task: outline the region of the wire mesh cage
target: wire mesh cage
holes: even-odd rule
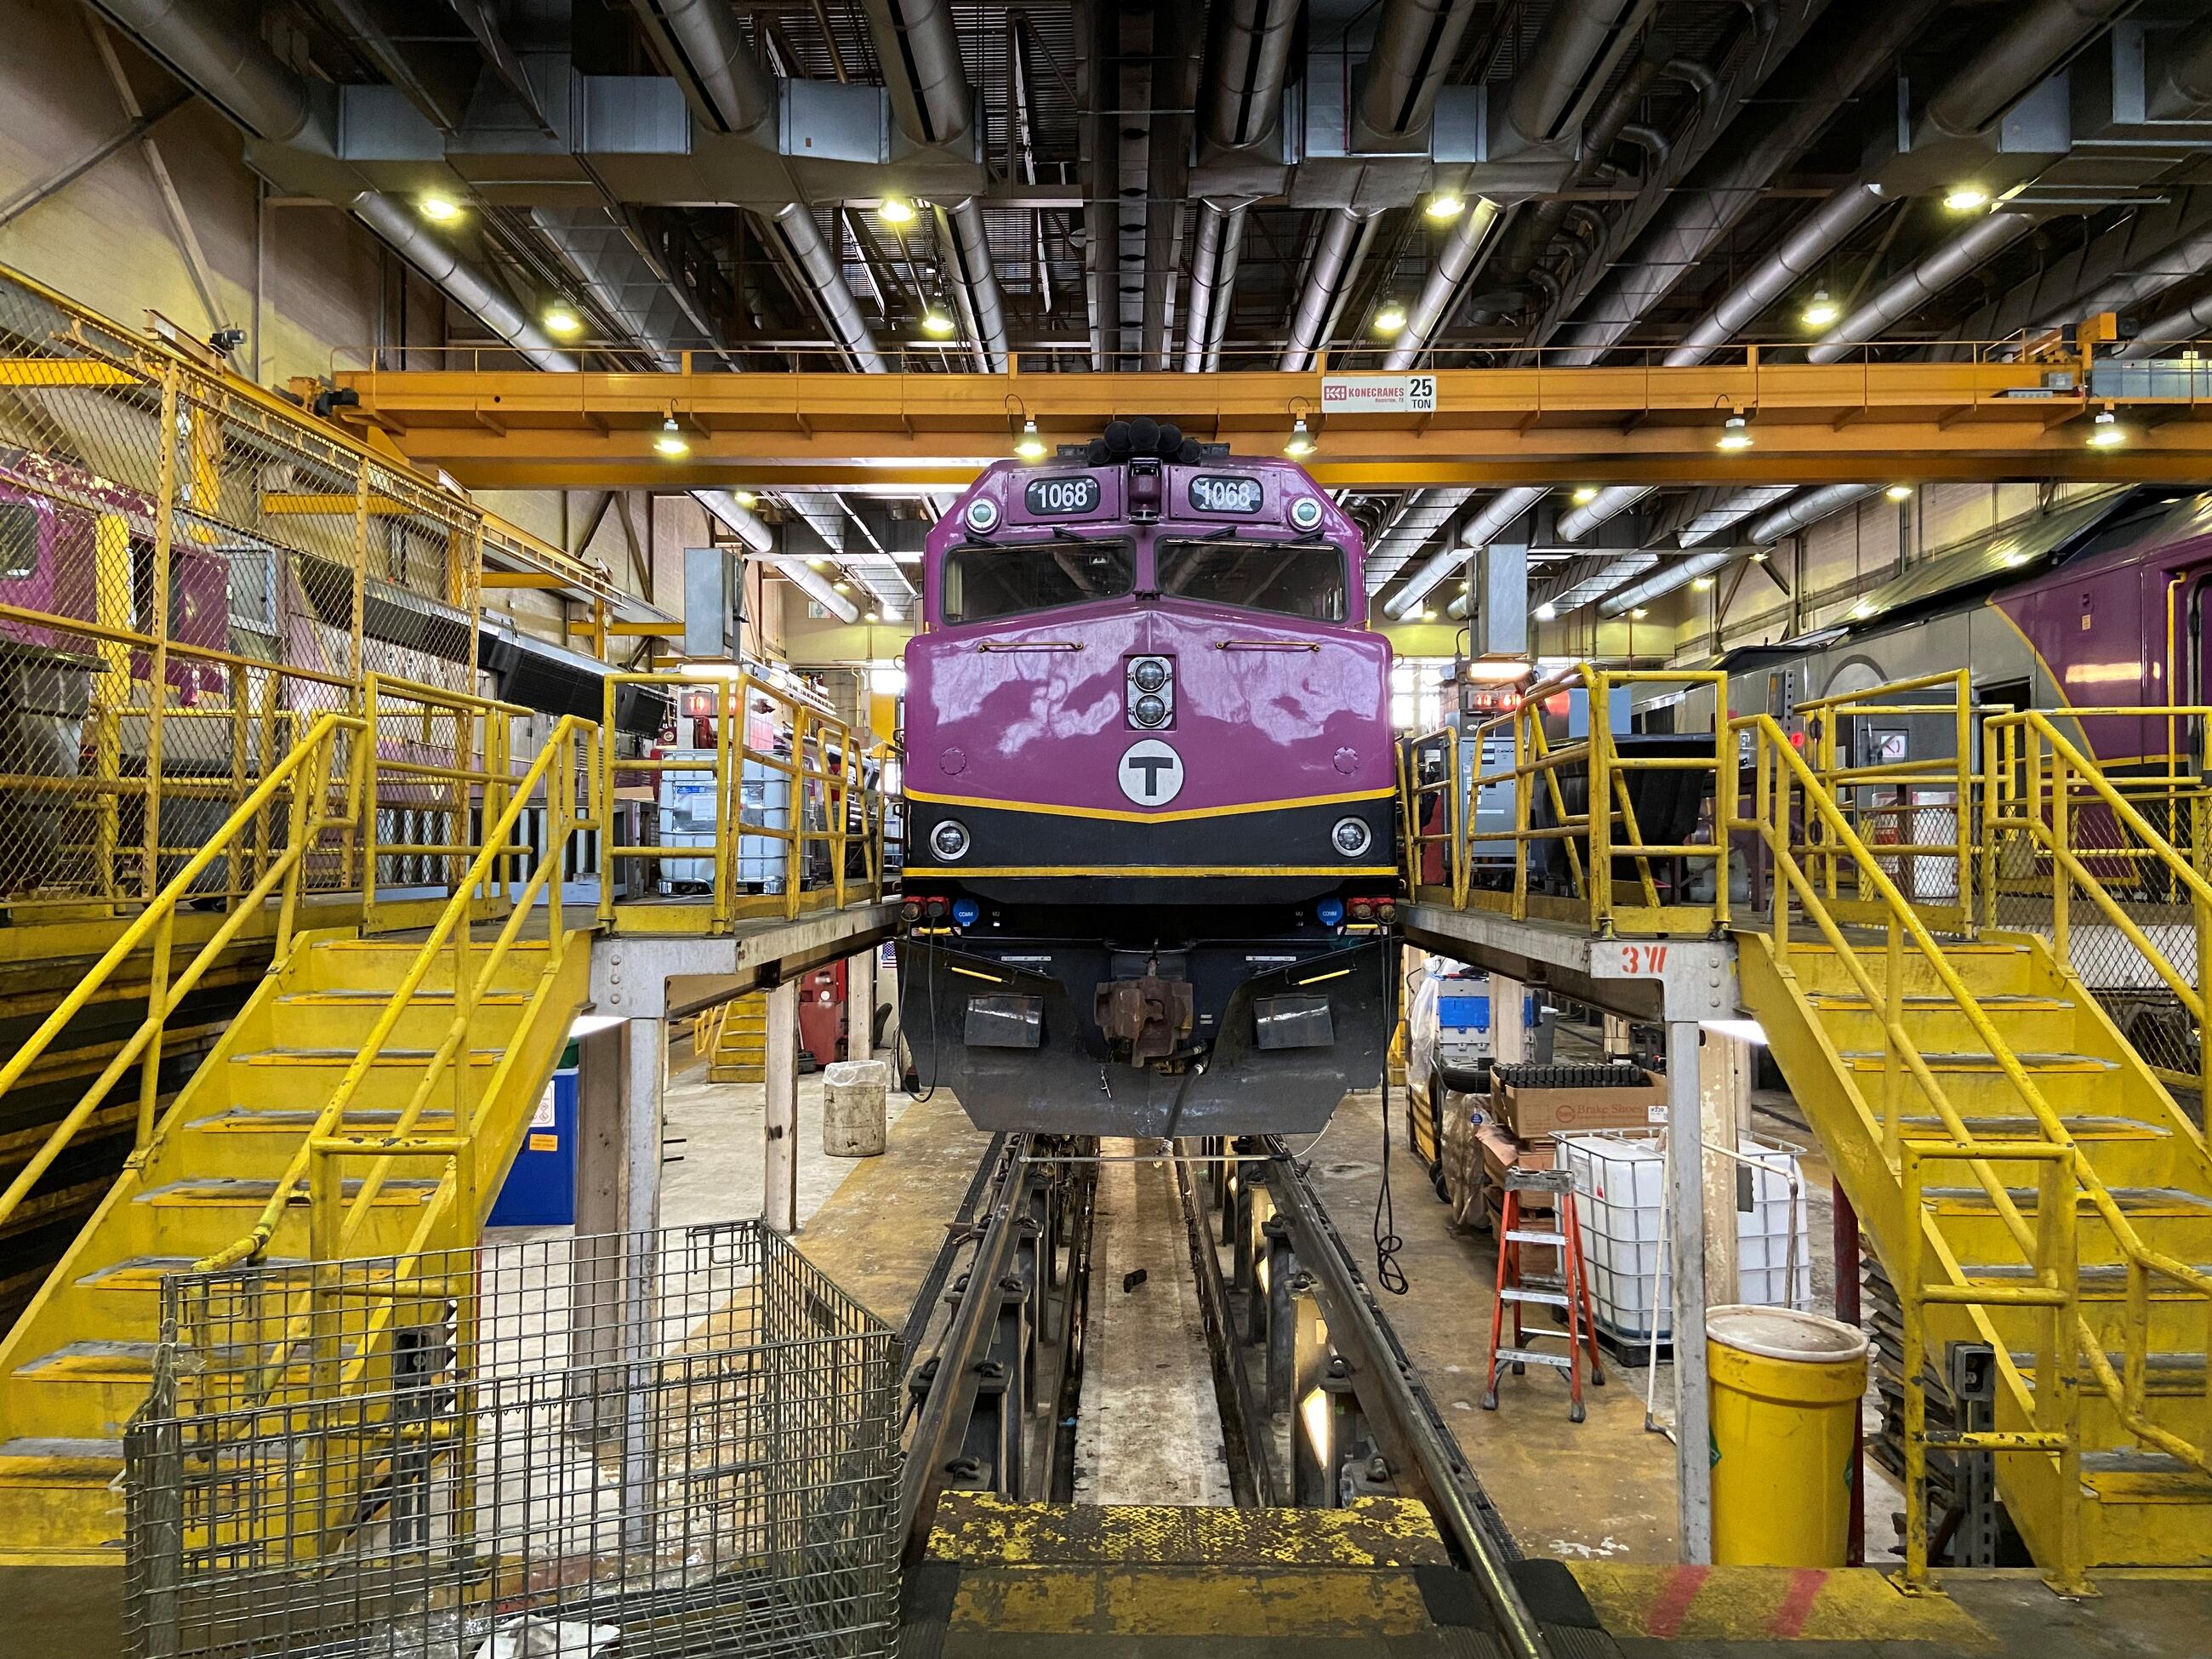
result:
[[[270,1266],[167,1279],[154,1392],[125,1437],[129,1650],[166,1659],[241,1659],[306,1654],[401,1659],[504,1659],[727,1654],[868,1656],[893,1650],[899,1540],[896,1338],[774,1233],[744,1223],[659,1232],[540,1238],[393,1259]]]

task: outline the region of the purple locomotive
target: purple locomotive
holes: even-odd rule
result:
[[[1345,1091],[1376,1083],[1384,1060],[1387,940],[1398,890],[1388,643],[1367,628],[1359,532],[1299,466],[1280,460],[1242,459],[1139,420],[1049,463],[993,465],[933,529],[925,555],[924,629],[907,647],[906,847],[900,961],[901,1027],[919,1084],[951,1089],[978,1127],[1127,1135],[1297,1133],[1322,1127]]]

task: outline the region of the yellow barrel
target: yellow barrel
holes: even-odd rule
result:
[[[1855,1431],[1868,1377],[1868,1340],[1861,1331],[1831,1319],[1781,1308],[1729,1304],[1708,1310],[1707,1353],[1712,1443],[1713,1559],[1716,1564],[1832,1567],[1845,1565],[1851,1488],[1856,1480]]]

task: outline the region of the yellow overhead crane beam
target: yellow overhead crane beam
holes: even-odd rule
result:
[[[2094,481],[2187,481],[2212,471],[2212,420],[2188,402],[2087,397],[2085,362],[2075,354],[2021,362],[1775,363],[1752,349],[1730,363],[1452,369],[1364,379],[1433,383],[1432,411],[1329,414],[1334,373],[1032,373],[974,374],[539,371],[476,368],[340,373],[337,380],[362,400],[337,414],[374,428],[418,465],[444,469],[467,487],[832,486],[847,489],[957,488],[1010,449],[1023,421],[1033,418],[1048,441],[1090,438],[1114,417],[1150,415],[1248,453],[1274,453],[1301,415],[1319,446],[1306,465],[1329,487],[1536,483],[1798,483],[2057,478]],[[2091,416],[2109,407],[2118,412],[2126,442],[2103,448],[2090,445]],[[1729,416],[1746,416],[1751,447],[1727,453],[1716,447]],[[654,447],[672,417],[689,448],[673,458]]]

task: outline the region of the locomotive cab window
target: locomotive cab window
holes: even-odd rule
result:
[[[1134,585],[1134,554],[1130,543],[1057,538],[1050,542],[1018,545],[962,545],[947,553],[942,571],[942,609],[948,625],[988,621],[1129,594]]]
[[[26,502],[0,502],[0,580],[17,580],[29,577],[37,572],[42,517],[35,507]]]
[[[1332,623],[1344,622],[1347,614],[1347,568],[1343,550],[1328,544],[1200,540],[1162,543],[1158,550],[1158,584],[1162,594]]]

